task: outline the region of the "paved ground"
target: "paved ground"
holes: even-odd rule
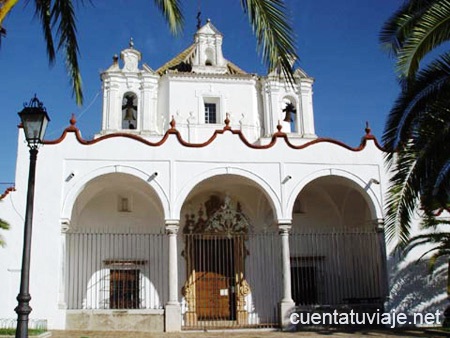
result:
[[[296,332],[262,331],[251,330],[247,331],[224,331],[202,332],[161,333],[124,332],[92,331],[52,331],[52,338],[186,338],[221,338],[225,337],[230,338],[293,338],[302,337],[317,338],[321,337],[338,338],[373,338],[408,337],[412,338],[417,337],[450,337],[450,333],[436,332],[429,330],[410,330],[406,331],[378,330],[347,332],[326,330],[328,331],[308,331]]]

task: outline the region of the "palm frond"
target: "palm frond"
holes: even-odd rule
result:
[[[425,245],[436,245],[422,253],[418,260],[422,259],[430,253],[437,251],[437,253],[433,254],[434,258],[437,258],[443,255],[446,255],[450,253],[450,233],[444,233],[438,232],[440,233],[435,233],[417,236],[412,238],[408,246],[406,247],[405,252],[408,252],[417,247]]]
[[[433,187],[433,195],[436,195],[438,191],[443,183],[448,183],[450,180],[450,156],[444,165],[439,172],[437,179]]]
[[[57,32],[57,37],[59,38],[58,45],[58,50],[62,48],[64,50],[66,58],[66,68],[72,81],[72,88],[77,104],[81,105],[83,102],[82,83],[78,60],[78,56],[79,52],[76,33],[76,22],[73,4],[71,0],[55,0],[55,1],[51,14],[53,24],[58,25]]]
[[[428,258],[429,264],[429,270],[430,274],[433,271],[438,258],[450,255],[450,233],[446,232],[435,232],[433,233],[425,234],[416,236],[411,239],[408,245],[405,249],[405,253],[409,252],[413,249],[420,246],[425,245],[432,245],[432,247],[424,252],[417,260],[418,262],[431,253],[434,253]]]
[[[450,221],[448,221],[444,219],[438,219],[434,213],[430,212],[426,212],[426,213],[421,222],[421,228],[424,229],[430,229],[430,228],[435,230],[440,225],[450,225]],[[436,210],[435,208],[433,211]]]
[[[401,7],[385,22],[380,32],[379,39],[383,48],[393,55],[396,56],[403,46],[405,41],[416,21],[424,11],[426,11],[435,0],[412,0],[410,1],[405,1]]]
[[[389,151],[385,157],[385,162],[393,173],[390,181],[391,185],[388,192],[386,226],[388,240],[398,239],[398,248],[408,251],[417,246],[429,243],[434,244],[433,248],[425,252],[424,255],[433,254],[430,259],[431,269],[438,257],[450,254],[450,234],[436,233],[416,236],[409,240],[412,213],[420,207],[423,214],[422,227],[437,231],[437,226],[450,223],[436,217],[436,210],[449,207],[450,198],[450,53],[443,54],[424,67],[419,66],[424,57],[443,43],[450,39],[450,0],[407,0],[404,4],[384,25],[380,35],[380,41],[397,59],[397,65],[400,76],[401,92],[389,114],[383,137],[383,142]]]
[[[9,228],[9,224],[5,221],[2,219],[0,219],[0,229],[4,230],[8,230]]]
[[[427,115],[423,115],[423,120],[418,124],[413,136],[409,142],[399,149],[396,155],[393,168],[394,173],[390,181],[391,185],[388,192],[387,205],[386,232],[388,240],[398,239],[400,248],[404,247],[408,241],[410,233],[411,218],[419,203],[424,210],[429,225],[433,222],[433,211],[444,206],[449,197],[444,192],[442,196],[433,193],[433,187],[436,183],[442,170],[445,166],[450,156],[450,134],[448,120],[443,120],[440,116],[448,116],[445,111],[440,110],[435,114],[431,110]]]
[[[390,180],[390,187],[388,193],[385,224],[386,236],[388,241],[398,240],[398,247],[403,248],[406,244],[410,236],[410,229],[411,217],[416,208],[417,203],[419,199],[420,183],[418,175],[416,155],[413,151],[405,151],[400,153],[393,169],[395,173]]]
[[[428,108],[431,104],[435,104],[439,101],[444,102],[440,105],[444,106],[450,97],[450,53],[446,53],[438,59],[434,61],[428,66],[417,74],[417,80],[408,87],[404,89],[396,101],[388,116],[383,137],[383,141],[387,149],[393,151],[398,147],[400,143],[405,142],[410,138],[415,119],[427,112]]]
[[[4,230],[8,230],[10,228],[9,224],[5,221],[1,219],[0,220],[0,229]],[[4,247],[6,243],[4,241],[2,236],[0,234],[0,247]]]
[[[55,60],[55,50],[54,46],[52,30],[51,25],[51,0],[35,0],[35,15],[39,20],[41,24],[44,35],[44,37],[46,44],[48,58],[50,64],[53,64]]]
[[[6,35],[6,29],[2,26],[2,22],[6,16],[11,10],[14,5],[19,1],[17,0],[0,0],[0,48],[1,46],[2,40]]]
[[[415,73],[419,69],[419,65],[424,56],[443,43],[450,39],[450,0],[438,0],[432,2],[428,9],[418,17],[407,37],[398,54],[397,66],[401,75],[410,78],[414,77]]]
[[[180,33],[183,26],[184,20],[181,10],[181,8],[179,0],[154,0],[155,4],[160,10],[169,25],[170,30],[172,34],[176,35]]]
[[[283,0],[241,0],[241,5],[245,13],[247,14],[254,33],[257,39],[258,50],[261,54],[264,62],[268,67],[270,71],[274,70],[277,66],[281,67],[283,73],[291,84],[294,82],[292,61],[298,58],[296,50],[294,34],[291,25],[286,14],[286,7]]]
[[[2,23],[6,16],[16,4],[19,1],[17,0],[4,0],[0,1],[0,28]]]

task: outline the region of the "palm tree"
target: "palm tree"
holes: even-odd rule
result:
[[[8,230],[9,228],[9,224],[5,221],[1,219],[0,220],[0,229],[4,230]],[[5,245],[5,243],[1,235],[0,236],[0,247],[6,246]]]
[[[19,0],[0,0],[0,41],[1,43],[1,38],[6,35],[6,31],[2,26],[1,24],[6,15],[18,1]]]
[[[383,140],[388,151],[386,164],[392,170],[391,185],[388,194],[387,207],[386,230],[388,240],[398,240],[399,247],[404,247],[410,238],[411,218],[419,205],[425,215],[424,226],[435,223],[434,210],[450,207],[450,53],[445,51],[423,66],[423,58],[443,43],[450,39],[450,0],[409,0],[385,23],[380,35],[380,40],[386,49],[395,56],[400,85],[402,90],[389,114],[384,133]]]
[[[270,70],[280,65],[283,72],[289,81],[293,82],[293,67],[290,60],[297,58],[292,28],[286,13],[286,7],[283,0],[241,0],[242,9],[248,16],[249,21],[257,40],[258,50],[261,54],[264,62]],[[34,0],[35,13],[40,21],[47,47],[47,53],[50,64],[55,62],[55,52],[54,35],[57,40],[56,49],[65,51],[66,65],[72,84],[72,90],[78,104],[83,103],[82,83],[78,61],[79,50],[77,41],[76,18],[73,0]],[[181,11],[180,0],[154,0],[156,6],[161,12],[169,25],[171,32],[175,35],[181,31],[183,24],[183,16]],[[2,20],[18,0],[0,0],[0,32],[6,32],[2,27]],[[82,4],[85,0],[79,0]]]

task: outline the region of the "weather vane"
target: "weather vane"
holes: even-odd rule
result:
[[[197,30],[201,28],[201,1],[199,0],[198,3],[198,10],[196,18],[197,18]]]

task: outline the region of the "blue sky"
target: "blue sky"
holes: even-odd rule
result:
[[[79,116],[77,125],[85,138],[89,138],[100,130],[102,102],[100,72],[111,64],[113,55],[126,48],[130,37],[134,39],[136,48],[143,53],[143,62],[156,69],[192,43],[196,22],[196,13],[200,2],[203,19],[210,18],[212,22],[224,35],[223,49],[224,56],[249,73],[267,74],[256,51],[256,41],[238,0],[184,0],[185,26],[183,36],[171,37],[166,24],[150,0],[123,0],[93,1],[94,6],[77,7],[79,45],[81,54],[80,63],[83,78],[85,101],[84,106],[78,107],[73,99],[70,85],[64,66],[63,54],[59,54],[55,65],[49,69],[43,38],[37,20],[33,19],[33,6],[25,6],[21,0],[3,23],[9,35],[2,41],[0,53],[1,144],[0,183],[14,182],[17,141],[17,125],[19,121],[17,114],[35,93],[46,107],[51,119],[47,132],[47,139],[57,139],[67,124],[72,112]],[[316,132],[319,136],[335,138],[353,146],[358,145],[364,129],[365,120],[370,121],[373,132],[380,140],[387,115],[398,93],[393,61],[381,48],[378,42],[378,34],[383,23],[401,4],[403,0],[286,0],[293,19],[293,27],[296,34],[300,66],[311,76],[315,78],[313,103],[314,107]]]

